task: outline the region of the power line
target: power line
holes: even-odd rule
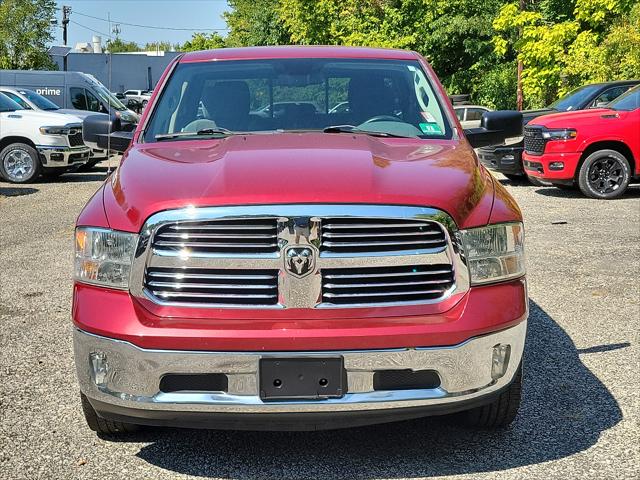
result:
[[[125,22],[117,20],[111,20],[112,23],[141,28],[177,31],[226,31],[231,30],[228,28],[185,28],[171,27],[157,26],[145,25],[130,23]],[[102,18],[78,12],[74,10],[74,14],[101,21],[108,22],[109,20]]]
[[[69,22],[80,27],[101,35],[108,38],[112,36],[111,35],[106,33],[101,32],[94,29],[81,24],[72,20],[68,20],[71,21]]]

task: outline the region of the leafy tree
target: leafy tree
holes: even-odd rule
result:
[[[225,40],[222,36],[215,32],[209,34],[201,33],[195,33],[190,40],[184,43],[180,49],[182,51],[192,51],[213,49],[225,47]]]
[[[280,16],[278,0],[227,0],[231,10],[223,15],[230,29],[225,41],[226,45],[232,47],[266,45],[284,45],[292,42]]]
[[[55,0],[2,0],[0,4],[0,69],[52,69],[56,67],[47,54],[47,43],[53,40],[51,20],[55,17]]]
[[[117,37],[112,40],[107,40],[107,50],[111,53],[136,52],[143,50],[136,42],[131,41],[131,42],[123,40]]]
[[[146,51],[173,51],[173,50],[177,51],[181,48],[180,44],[172,44],[167,41],[162,41],[158,42],[149,42],[145,44],[144,49]]]

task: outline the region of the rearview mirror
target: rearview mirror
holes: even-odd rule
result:
[[[523,122],[523,118],[521,112],[509,110],[496,111],[486,112],[482,115],[481,126],[477,128],[472,128],[463,130],[467,139],[473,148],[477,148],[485,146],[498,145],[503,144],[506,138],[522,136]]]
[[[102,114],[100,115],[92,115],[85,118],[83,122],[83,140],[86,145],[93,149],[100,149],[122,153],[128,149],[132,141],[135,128],[135,124],[121,120],[120,116],[117,113],[111,116]]]

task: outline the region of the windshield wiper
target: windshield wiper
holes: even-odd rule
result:
[[[169,139],[192,136],[225,135],[223,136],[238,135],[244,135],[248,133],[244,132],[238,132],[229,130],[225,128],[217,127],[219,128],[208,128],[199,130],[195,132],[179,132],[164,134],[159,134],[155,136],[155,140],[162,140]]]
[[[372,136],[386,137],[403,138],[412,138],[407,136],[386,132],[365,130],[357,127],[353,125],[335,125],[323,128],[323,133],[351,133],[364,134]]]

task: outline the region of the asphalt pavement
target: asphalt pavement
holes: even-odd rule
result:
[[[0,479],[176,479],[197,478],[350,479],[455,478],[509,479],[638,478],[640,461],[639,425],[640,219],[640,187],[632,188],[623,199],[612,201],[587,200],[577,192],[504,183],[517,200],[525,215],[531,309],[525,365],[524,400],[519,417],[509,429],[497,432],[471,430],[438,418],[327,432],[274,433],[155,429],[117,439],[96,436],[85,424],[81,411],[72,355],[70,312],[71,305],[72,241],[75,217],[106,175],[102,165],[93,172],[69,174],[58,179],[19,187],[0,182]]]

